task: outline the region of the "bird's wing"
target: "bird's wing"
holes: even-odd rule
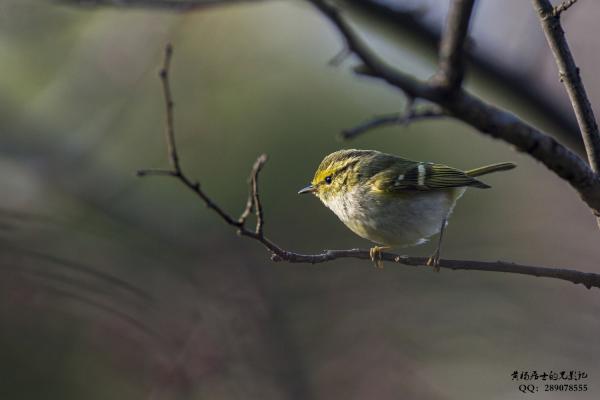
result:
[[[382,171],[371,178],[372,186],[374,190],[382,192],[395,193],[406,191],[424,191],[439,190],[458,187],[468,187],[488,188],[491,187],[474,178],[469,176],[464,172],[460,170],[440,164],[419,162],[421,163],[399,163]]]

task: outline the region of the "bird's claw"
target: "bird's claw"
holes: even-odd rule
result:
[[[383,269],[383,262],[381,253],[383,249],[384,250],[389,249],[389,247],[381,246],[375,246],[370,249],[370,257],[375,266],[379,269]]]
[[[426,265],[434,268],[435,272],[439,272],[440,268],[439,264],[440,254],[438,250],[436,250],[433,255],[428,258],[426,262]]]

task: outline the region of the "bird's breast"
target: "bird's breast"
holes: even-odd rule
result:
[[[422,192],[409,192],[391,195],[368,191],[349,191],[324,201],[325,205],[333,211],[346,226],[358,235],[379,244],[394,246],[403,246],[415,244],[422,242],[427,238],[439,232],[442,222],[452,211],[456,199],[464,193],[464,188],[446,190]]]

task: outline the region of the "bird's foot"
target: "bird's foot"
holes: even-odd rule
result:
[[[426,265],[434,268],[435,272],[439,272],[440,268],[439,264],[440,254],[439,249],[438,249],[430,256],[426,262]]]
[[[372,261],[377,268],[382,269],[383,269],[383,262],[381,254],[382,250],[386,250],[390,248],[391,247],[383,246],[375,246],[370,249],[370,256]]]

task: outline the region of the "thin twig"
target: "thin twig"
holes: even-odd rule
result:
[[[263,236],[264,216],[262,206],[259,195],[258,184],[258,176],[261,170],[268,158],[266,154],[263,154],[258,157],[253,166],[248,180],[249,184],[249,192],[245,208],[237,221],[243,226],[250,215],[254,210],[257,219],[256,222],[255,234]]]
[[[395,69],[381,60],[354,31],[353,29],[341,15],[336,7],[323,0],[308,0],[320,11],[335,24],[336,28],[341,32],[346,41],[347,48],[354,53],[359,56],[364,65],[362,68],[368,71],[377,71],[378,75],[393,85],[401,88],[407,96],[415,98],[425,98],[440,94],[436,90],[427,85],[420,82],[411,76]]]
[[[179,160],[176,148],[173,112],[174,104],[172,97],[169,79],[168,75],[170,70],[173,48],[170,43],[166,45],[165,50],[163,65],[159,73],[163,87],[163,92],[166,111],[166,123],[165,130],[166,128],[165,136],[167,143],[167,149],[172,168],[178,174],[181,170]]]
[[[249,193],[248,195],[246,204],[244,209],[238,220],[239,225],[244,225],[247,219],[252,213],[254,209],[254,203],[253,188],[252,177],[250,177],[249,180]]]
[[[202,200],[204,204],[216,213],[228,224],[236,228],[239,234],[260,242],[271,254],[271,259],[276,262],[283,261],[291,263],[308,263],[313,264],[322,263],[344,258],[353,258],[365,260],[372,260],[368,250],[355,249],[345,250],[326,250],[318,254],[302,254],[284,250],[263,234],[264,218],[259,195],[258,176],[267,159],[264,154],[257,159],[252,168],[250,176],[250,192],[246,207],[239,220],[235,220],[208,197],[201,189],[199,183],[193,183],[186,175],[182,169],[174,171],[162,170],[143,170],[138,172],[138,176],[149,176],[156,175],[173,177],[179,180]],[[513,273],[565,280],[577,284],[581,283],[588,288],[595,287],[600,288],[600,275],[565,269],[522,265],[500,261],[496,262],[487,262],[464,260],[440,260],[439,264],[440,268]],[[425,266],[427,259],[422,257],[410,257],[389,253],[381,253],[382,260],[409,266],[430,268]],[[254,230],[249,229],[245,226],[246,218],[253,208],[256,216],[256,226]],[[168,83],[169,75],[168,62],[167,67],[160,77]],[[165,96],[166,101],[165,106],[167,113],[173,113],[173,107],[168,105],[169,96]],[[174,146],[168,157],[177,157],[177,148]],[[165,130],[166,135],[175,133],[172,125]],[[170,57],[172,49],[168,48],[164,57]],[[163,91],[170,86],[163,84]],[[174,121],[171,117],[166,121]]]
[[[444,117],[448,115],[446,112],[437,108],[433,108],[429,109],[418,110],[412,109],[407,113],[394,113],[375,116],[351,128],[349,128],[341,132],[341,137],[345,140],[352,139],[371,130],[391,125],[407,125],[414,122],[426,119],[434,119]]]
[[[177,174],[175,171],[162,169],[147,169],[143,170],[140,170],[136,172],[137,176],[140,177],[148,176],[152,175],[157,176],[174,176]]]
[[[568,9],[575,4],[578,0],[568,0],[563,2],[557,6],[553,8],[552,13],[552,15],[556,17],[560,16],[560,14]]]
[[[200,197],[204,202],[206,206],[214,211],[228,224],[239,228],[243,225],[233,218],[225,211],[214,202],[202,191],[199,183],[193,181],[185,175],[179,164],[179,158],[175,140],[174,117],[174,103],[171,95],[169,77],[173,48],[171,44],[167,44],[165,48],[163,66],[160,71],[160,76],[163,89],[163,96],[165,104],[166,120],[165,135],[167,147],[168,158],[173,170],[153,169],[146,169],[137,171],[137,176],[141,177],[152,176],[164,176],[177,178],[186,186]]]
[[[252,196],[255,210],[256,220],[256,225],[255,232],[260,238],[264,236],[263,232],[264,222],[264,215],[261,201],[259,195],[258,176],[262,168],[266,162],[268,158],[266,154],[262,154],[256,161],[253,166],[251,174]]]
[[[328,66],[329,65],[333,67],[337,67],[341,65],[348,57],[352,55],[352,53],[347,47],[343,47],[340,51],[333,56],[328,62]]]
[[[445,259],[440,261],[439,267],[454,270],[482,271],[512,273],[565,280],[577,284],[582,284],[589,289],[593,287],[600,288],[600,274],[582,272],[568,269],[525,265],[509,262],[499,261],[491,262]],[[286,261],[292,263],[321,263],[343,258],[356,258],[371,261],[370,250],[354,249],[349,250],[324,250],[321,254],[308,255],[289,253],[280,258],[275,257],[273,261]],[[430,268],[426,267],[427,257],[411,257],[389,253],[382,253],[382,260],[407,266]]]

